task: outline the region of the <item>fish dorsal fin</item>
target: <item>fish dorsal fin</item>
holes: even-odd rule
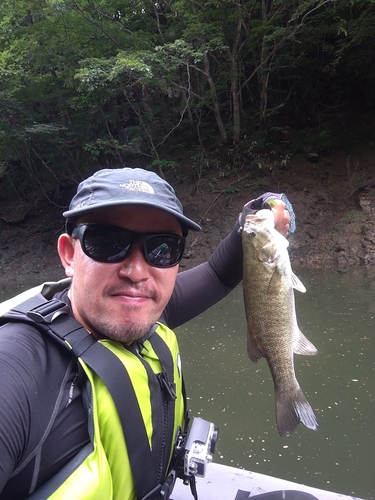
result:
[[[292,272],[291,276],[293,288],[303,293],[307,292],[305,287],[298,277]]]
[[[297,340],[293,345],[293,351],[295,354],[306,355],[316,355],[318,351],[317,350],[313,344],[306,338],[304,334],[300,331]]]

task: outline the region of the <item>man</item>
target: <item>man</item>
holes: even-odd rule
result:
[[[85,357],[85,350],[77,348],[74,355],[67,347],[74,349],[74,332],[68,332],[63,346],[33,321],[39,314],[26,314],[28,307],[5,315],[0,333],[0,500],[37,499],[111,499],[160,498],[160,486],[166,478],[178,429],[184,426],[185,409],[178,344],[172,329],[196,316],[229,293],[242,280],[242,247],[238,221],[233,231],[216,249],[208,262],[178,274],[178,266],[183,254],[186,236],[189,230],[199,231],[200,227],[184,215],[182,207],[171,186],[154,173],[139,169],[103,169],[81,183],[65,215],[67,232],[61,235],[58,242],[58,251],[69,282],[65,280],[49,287],[44,296],[64,302],[74,326],[78,322],[86,336],[76,343],[92,346],[111,361],[104,363],[104,375],[115,373],[115,384],[123,391],[122,372],[127,374],[132,388],[118,405],[94,366]],[[272,198],[276,229],[286,236],[290,227],[290,215],[279,195],[268,194],[247,205],[257,210]],[[143,453],[143,442],[134,448],[131,442],[141,426],[145,431],[148,449]],[[134,424],[132,414],[136,406],[142,423]],[[157,486],[152,494],[147,483],[151,475]],[[63,314],[56,320],[66,325],[68,314]],[[127,405],[124,419],[119,406]],[[49,322],[56,324],[53,314]],[[144,477],[144,484],[135,478]]]

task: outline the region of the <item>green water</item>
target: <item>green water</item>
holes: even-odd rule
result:
[[[367,499],[375,497],[374,451],[375,447],[375,359],[375,275],[362,271],[346,273],[308,272],[298,273],[307,288],[307,294],[296,293],[297,318],[301,329],[319,350],[318,356],[295,358],[297,377],[318,418],[321,428],[317,433],[299,425],[295,433],[287,438],[280,438],[275,426],[273,385],[266,362],[262,360],[255,366],[246,356],[246,330],[241,286],[221,303],[194,320],[178,329],[191,412],[215,423],[221,431],[214,461],[225,464],[283,478],[315,487]]]
[[[317,415],[321,428],[319,432],[313,432],[299,425],[295,433],[288,438],[281,438],[275,428],[273,387],[268,368],[263,359],[255,366],[246,357],[246,329],[241,286],[223,301],[194,320],[178,329],[189,401],[193,413],[213,422],[221,429],[214,461],[221,463],[279,477],[316,487],[366,499],[375,498],[374,452],[375,448],[375,426],[373,422],[375,411],[375,268],[372,272],[364,270],[343,273],[333,272],[299,272],[298,275],[306,286],[307,294],[296,293],[297,318],[301,329],[320,351],[315,357],[295,357],[297,377]],[[10,283],[0,280],[0,301],[38,283],[15,282]]]

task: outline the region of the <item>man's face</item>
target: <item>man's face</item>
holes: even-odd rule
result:
[[[129,343],[145,335],[159,318],[171,296],[178,271],[178,265],[164,269],[151,266],[145,259],[142,246],[138,243],[131,253],[121,263],[101,263],[93,260],[83,253],[79,240],[64,234],[59,239],[59,253],[67,276],[73,278],[70,296],[75,318],[97,338],[106,337],[123,342]],[[84,216],[77,223],[92,223],[116,226],[140,233],[170,233],[182,235],[181,226],[175,217],[155,208],[134,205],[98,210]]]

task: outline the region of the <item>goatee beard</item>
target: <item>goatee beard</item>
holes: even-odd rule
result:
[[[117,326],[112,323],[103,322],[96,325],[96,330],[100,336],[126,344],[130,344],[135,341],[140,339],[146,335],[150,330],[153,327],[154,323],[148,324],[120,325]]]

